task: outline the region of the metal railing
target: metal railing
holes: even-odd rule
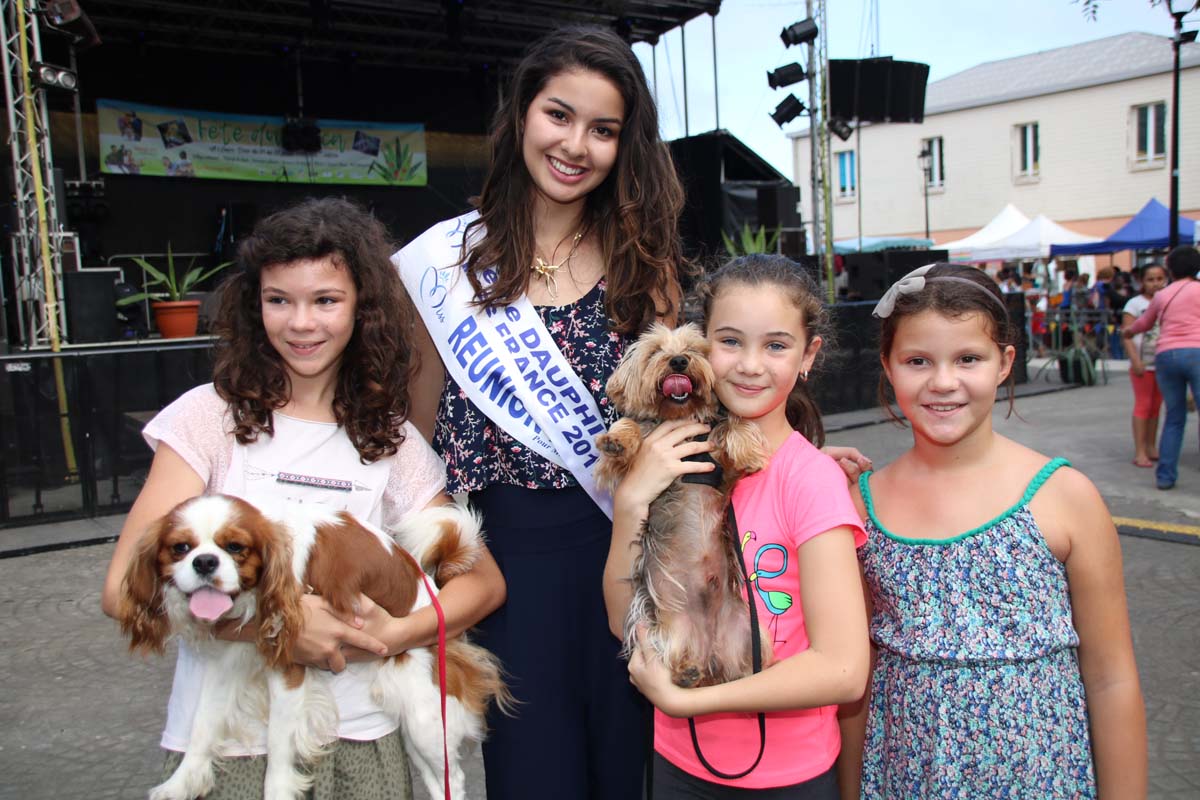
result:
[[[0,528],[118,513],[128,509],[145,479],[152,455],[141,436],[141,427],[157,411],[188,390],[211,379],[211,341],[143,342],[58,351],[28,351],[0,356]],[[61,366],[67,400],[65,416],[59,410],[54,370],[56,360]]]
[[[1095,384],[1099,375],[1103,383],[1108,383],[1107,360],[1125,357],[1120,342],[1119,315],[1110,309],[1072,308],[1052,308],[1034,319],[1039,324],[1033,335],[1040,338],[1046,360],[1039,368],[1033,380],[1044,376],[1049,381],[1049,376],[1044,374],[1051,367],[1056,365],[1064,383]]]

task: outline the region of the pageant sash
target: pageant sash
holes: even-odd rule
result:
[[[461,262],[467,225],[479,216],[474,212],[438,223],[391,257],[450,375],[483,413],[515,439],[558,466],[566,468],[607,516],[612,517],[612,496],[596,487],[591,470],[600,456],[594,438],[607,429],[594,399],[557,347],[532,304],[524,295],[510,305],[485,310],[471,303],[476,298]],[[480,279],[485,288],[497,279],[494,269],[482,271]],[[480,225],[472,232],[473,240],[483,233]]]

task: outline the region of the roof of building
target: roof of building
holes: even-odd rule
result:
[[[980,64],[929,84],[926,91],[925,114],[930,115],[1006,102],[1170,72],[1174,69],[1171,37],[1139,32],[1130,32],[1096,40]],[[1200,67],[1200,43],[1184,44],[1181,49],[1181,68]],[[808,138],[808,129],[788,133],[789,138]]]
[[[929,84],[926,95],[926,115],[994,104],[1169,72],[1173,69],[1172,43],[1170,37],[1138,32],[1131,32],[1082,43],[981,64]],[[1181,47],[1181,67],[1200,66],[1200,45],[1191,44]]]

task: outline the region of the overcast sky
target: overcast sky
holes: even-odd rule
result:
[[[875,33],[871,10],[877,4],[879,48],[874,54],[930,64],[930,83],[982,63],[1135,31],[1171,36],[1174,23],[1164,7],[1151,7],[1148,0],[1101,0],[1097,21],[1085,17],[1078,2],[1067,0],[875,0],[827,0],[829,58],[868,58]],[[768,115],[790,90],[807,104],[807,83],[772,91],[767,84],[765,72],[793,61],[806,65],[805,47],[786,48],[778,37],[782,28],[805,17],[805,3],[774,0],[725,0],[715,21],[719,80],[720,123],[791,179],[794,167],[786,132],[807,128],[807,117],[798,118],[780,130]],[[716,127],[713,82],[712,18],[705,14],[686,25],[688,128],[693,135]],[[664,138],[671,139],[685,135],[682,34],[677,30],[662,38],[657,46],[658,98]],[[649,79],[652,75],[652,48],[645,44],[634,47]],[[1189,30],[1200,24],[1200,14],[1194,14],[1185,21]]]

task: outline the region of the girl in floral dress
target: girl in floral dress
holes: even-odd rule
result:
[[[913,430],[913,447],[888,467],[860,477],[857,498],[869,538],[859,555],[871,602],[870,633],[876,656],[868,697],[843,711],[842,789],[844,798],[1145,798],[1147,788],[1144,708],[1131,643],[1118,540],[1109,512],[1091,482],[1061,459],[1050,459],[997,434],[991,425],[997,389],[1009,379],[1017,340],[1000,294],[983,272],[969,267],[940,264],[919,268],[892,287],[874,311],[882,319],[881,362],[897,403]]]

